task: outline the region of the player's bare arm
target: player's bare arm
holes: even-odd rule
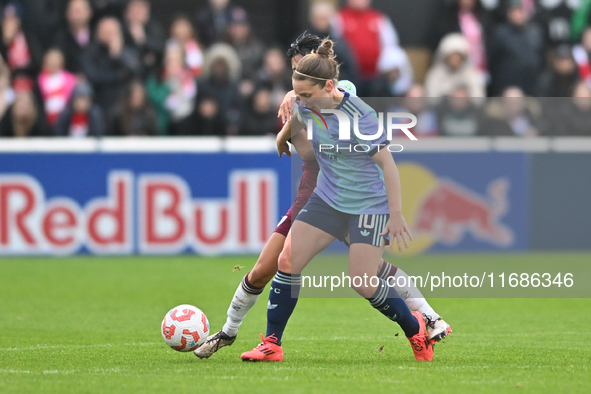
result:
[[[409,246],[407,237],[412,240],[412,235],[402,214],[401,187],[399,173],[393,158],[390,152],[386,148],[382,149],[372,157],[378,166],[382,169],[384,176],[384,180],[388,201],[390,213],[390,218],[384,230],[380,235],[385,235],[390,234],[390,250],[393,249],[394,238],[397,241],[399,251],[402,252],[402,242],[407,249]]]
[[[291,141],[302,160],[307,161],[315,160],[314,150],[311,141],[307,137],[307,132],[304,125],[296,115],[290,120],[292,135]]]
[[[278,154],[279,152],[279,157],[282,157],[284,153],[289,157],[291,157],[291,154],[288,142],[292,137],[291,128],[291,121],[287,121],[289,122],[285,123],[282,129],[278,134],[276,139]]]
[[[286,94],[279,108],[278,114],[278,118],[281,118],[282,122],[285,123],[291,119],[291,115],[293,110],[293,101],[296,96],[295,92],[292,90]]]
[[[306,138],[306,131],[303,124],[296,118],[293,118],[286,123],[280,132],[277,137],[277,147],[280,158],[284,153],[289,157],[291,157],[291,153],[289,147],[288,142],[291,138],[291,141],[302,160],[307,161],[315,159],[311,142]]]
[[[311,143],[307,138],[307,131],[304,129],[300,129],[300,131],[294,134],[292,138],[292,142],[299,156],[305,161],[310,161],[315,160],[315,157],[313,147]]]

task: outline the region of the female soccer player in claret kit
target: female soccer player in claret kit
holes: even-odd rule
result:
[[[296,217],[303,206],[307,203],[315,188],[319,171],[319,167],[309,142],[301,135],[296,135],[293,140],[294,146],[304,161],[302,168],[303,172],[296,198],[292,206],[280,222],[265,246],[252,270],[243,278],[230,304],[227,321],[222,330],[210,336],[204,344],[194,351],[199,358],[208,358],[221,348],[230,345],[235,341],[238,330],[247,313],[254,305],[267,284],[277,272],[279,256],[284,248],[292,223],[292,217]],[[406,273],[394,266],[382,260],[380,266],[372,275],[377,275],[384,280],[394,279],[403,276],[407,285],[397,289],[409,307],[422,313],[427,321],[430,342],[438,341],[451,332],[450,326],[441,319],[420,293]],[[318,37],[304,33],[292,44],[288,52],[288,56],[294,69],[303,57],[319,47],[322,41]],[[291,121],[287,121],[278,138],[278,149],[283,152],[291,135]],[[292,99],[295,95],[293,91],[287,94],[280,110],[280,115],[284,121],[288,120],[291,107]],[[342,81],[337,84],[338,91],[354,93],[354,85],[347,81]],[[282,353],[272,351],[265,359],[279,361],[283,358]],[[289,259],[289,252],[282,255]],[[267,343],[263,338],[263,344]],[[409,297],[412,292],[413,297]]]

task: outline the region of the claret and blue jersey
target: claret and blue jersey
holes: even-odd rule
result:
[[[379,123],[376,111],[358,97],[346,91],[342,102],[334,109],[342,111],[349,119],[350,127],[350,140],[339,140],[339,120],[335,114],[322,113],[323,120],[308,122],[309,119],[318,118],[318,112],[302,105],[296,105],[295,109],[300,121],[309,128],[312,124],[312,142],[315,154],[320,167],[320,171],[315,192],[322,200],[335,209],[341,212],[357,215],[362,214],[389,214],[389,208],[381,169],[377,166],[372,157],[381,148],[385,149],[388,143],[385,132],[371,140],[362,140],[354,134],[355,114],[358,118],[358,127],[360,134],[371,136],[377,133]]]

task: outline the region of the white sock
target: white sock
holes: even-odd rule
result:
[[[394,276],[395,282],[391,280],[387,283],[392,283],[409,308],[414,311],[418,311],[423,314],[423,313],[435,320],[441,317],[433,309],[426,300],[418,288],[416,287],[414,282],[402,269],[398,268]],[[393,266],[389,265],[381,275],[382,279],[387,280],[390,275],[391,267]],[[399,284],[404,284],[404,286],[399,286]]]
[[[433,321],[440,317],[429,304],[422,294],[420,290],[406,273],[402,269],[398,268],[395,275],[396,283],[406,283],[406,286],[402,287],[395,287],[410,309],[421,313],[431,317]],[[402,279],[398,279],[403,276],[406,280]]]
[[[250,287],[246,284],[246,276],[245,276],[235,293],[230,306],[227,312],[227,320],[223,328],[224,333],[231,337],[236,336],[239,328],[248,312],[257,301],[263,290]]]

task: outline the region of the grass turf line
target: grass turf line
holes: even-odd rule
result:
[[[416,363],[401,329],[375,311],[362,299],[301,299],[284,336],[285,363],[241,363],[239,356],[259,343],[258,334],[265,329],[266,291],[242,325],[237,343],[206,360],[199,360],[191,354],[174,352],[164,344],[159,330],[162,317],[174,305],[190,303],[202,308],[208,317],[214,332],[221,328],[230,299],[241,278],[254,263],[255,257],[128,257],[122,258],[77,257],[73,258],[0,258],[0,393],[192,392],[307,392],[424,392],[431,389],[437,392],[587,392],[591,383],[590,358],[587,342],[591,320],[589,299],[435,299],[430,303],[453,326],[454,334],[435,348],[435,360],[431,363]],[[569,259],[570,254],[519,255],[503,255],[503,259]],[[412,259],[475,259],[474,255],[418,256]],[[235,265],[247,266],[245,270],[233,272]]]

